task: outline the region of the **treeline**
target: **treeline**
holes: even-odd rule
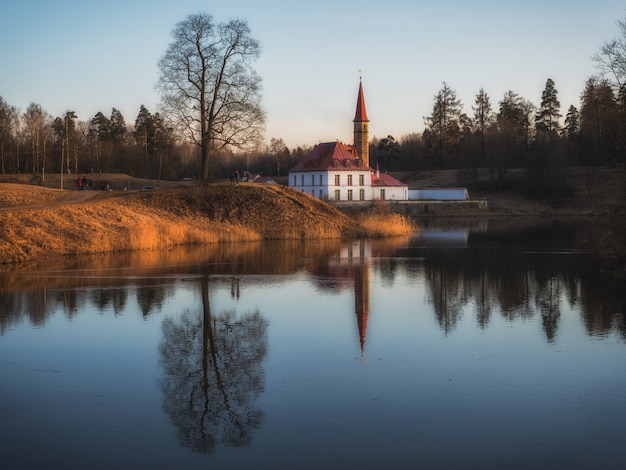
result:
[[[432,113],[424,118],[425,128],[423,133],[404,136],[397,140],[392,136],[374,140],[370,148],[370,160],[383,171],[445,169],[468,169],[477,175],[480,168],[488,169],[494,183],[505,188],[510,168],[525,168],[533,190],[546,195],[554,195],[563,190],[568,168],[574,166],[604,166],[617,167],[626,163],[626,87],[617,88],[606,79],[595,77],[588,80],[581,95],[580,110],[571,105],[563,117],[555,83],[548,78],[538,106],[512,91],[507,91],[495,107],[483,88],[476,94],[471,115],[464,113],[455,92],[445,83],[434,99]]]
[[[507,92],[495,106],[483,88],[476,94],[471,116],[464,112],[454,90],[445,83],[435,96],[431,114],[424,118],[425,131],[399,137],[374,138],[370,143],[370,164],[382,171],[417,171],[433,169],[467,169],[477,175],[480,168],[488,169],[493,183],[505,188],[509,169],[526,167],[532,190],[544,195],[560,196],[570,166],[620,166],[626,163],[626,86],[617,87],[605,79],[595,77],[588,80],[581,95],[580,110],[573,105],[562,115],[555,82],[548,78],[538,106],[512,91]],[[100,111],[88,121],[80,121],[72,110],[59,117],[52,117],[40,105],[32,103],[23,113],[0,97],[0,173],[30,173],[44,179],[47,173],[123,172],[137,177],[167,179],[195,178],[200,170],[198,147],[183,141],[158,113],[151,113],[142,105],[132,125],[128,124],[119,110],[113,108],[109,117]],[[246,152],[220,151],[214,160],[216,178],[225,178],[234,170],[255,172],[273,176],[285,176],[288,170],[305,156],[311,147],[287,148],[282,139],[272,138],[269,145]]]
[[[182,177],[192,172],[193,148],[179,143],[173,131],[157,113],[152,114],[142,105],[133,125],[129,125],[120,111],[114,107],[109,117],[101,111],[86,121],[79,120],[75,112],[69,111],[61,116],[53,117],[38,104],[32,103],[23,113],[0,97],[0,173],[31,173],[44,181],[47,173],[82,174],[101,172],[124,172],[138,177],[171,179]]]
[[[55,118],[44,110],[41,105],[33,103],[23,112],[8,103],[0,95],[0,173],[31,174],[43,183],[48,173],[64,174],[123,173],[142,178],[172,180],[198,177],[200,170],[200,158],[198,146],[184,140],[174,127],[166,122],[159,113],[152,113],[142,104],[133,124],[129,124],[118,109],[113,108],[109,116],[99,112],[87,120],[80,120],[73,110]],[[214,161],[216,178],[225,178],[234,171],[248,171],[273,176],[286,175],[289,168],[303,158],[310,148],[288,149],[282,139],[271,139],[270,144],[247,152],[238,152],[221,149],[215,155]]]

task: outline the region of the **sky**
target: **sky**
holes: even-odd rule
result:
[[[495,108],[509,89],[538,106],[548,77],[554,80],[563,115],[572,104],[578,108],[586,80],[599,72],[591,59],[603,43],[619,35],[616,21],[626,18],[626,4],[621,0],[527,0],[516,2],[497,0],[376,0],[318,0],[314,2],[296,2],[292,0],[234,0],[215,2],[204,0],[59,0],[44,2],[40,0],[1,1],[0,8],[0,97],[23,112],[34,102],[55,117],[74,110],[80,120],[89,121],[98,111],[110,117],[112,107],[120,110],[128,124],[133,124],[142,104],[152,113],[159,111],[159,96],[155,86],[159,77],[158,62],[172,40],[171,33],[177,23],[194,13],[209,12],[217,23],[236,18],[245,19],[262,48],[261,58],[253,65],[263,80],[263,105],[267,115],[265,137],[281,139],[291,148],[338,140],[351,144],[354,117],[360,74],[363,83],[371,137],[402,136],[424,130],[424,118],[432,113],[434,98],[446,82],[461,101],[464,112],[471,116],[476,94],[483,88]]]

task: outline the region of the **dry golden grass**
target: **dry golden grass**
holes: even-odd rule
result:
[[[389,213],[365,215],[358,218],[359,223],[367,236],[379,238],[397,236],[408,235],[416,230],[414,223],[408,218],[399,214]]]
[[[53,254],[78,255],[136,250],[170,249],[182,245],[195,245],[228,242],[245,242],[276,239],[336,239],[360,236],[382,237],[409,233],[408,220],[392,214],[373,216],[357,222],[328,204],[301,192],[284,187],[253,184],[243,184],[236,188],[226,184],[216,184],[205,188],[196,187],[165,189],[154,191],[101,192],[95,191],[52,191],[55,197],[47,197],[48,191],[36,186],[13,188],[0,185],[4,200],[13,202],[13,206],[0,208],[0,263],[14,263]],[[18,195],[30,191],[34,194],[29,197]]]

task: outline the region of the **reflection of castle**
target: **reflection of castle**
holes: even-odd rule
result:
[[[332,287],[336,292],[349,288],[353,288],[355,301],[354,303],[362,361],[364,358],[364,354],[368,319],[370,311],[370,269],[369,262],[372,252],[371,243],[366,240],[359,240],[343,246],[339,252],[328,260],[328,265],[319,270],[324,272],[315,272],[325,280],[325,287]]]

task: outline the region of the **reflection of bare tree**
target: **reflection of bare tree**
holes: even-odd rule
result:
[[[541,312],[543,328],[547,336],[548,342],[553,342],[556,335],[560,313],[559,291],[557,282],[550,278],[544,290],[537,293],[538,295],[537,303],[539,306]]]
[[[267,322],[258,311],[239,316],[232,310],[213,315],[210,309],[207,277],[201,279],[202,311],[182,313],[179,318],[167,318],[162,322],[163,338],[160,346],[161,362],[164,369],[164,376],[160,383],[163,392],[164,408],[178,429],[181,443],[195,451],[206,453],[214,451],[219,443],[231,446],[249,446],[252,439],[251,431],[259,427],[262,419],[262,411],[253,406],[253,402],[264,389],[264,374],[261,364],[267,349]]]
[[[124,288],[102,288],[94,290],[92,294],[92,301],[99,311],[104,311],[108,305],[112,305],[115,314],[119,314],[124,310],[127,300],[128,294],[128,290]]]
[[[455,270],[448,269],[442,265],[437,269],[430,270],[430,275],[431,293],[433,306],[438,323],[446,335],[453,331],[462,315],[462,308],[467,302],[463,286],[463,282],[460,278],[460,272]]]

